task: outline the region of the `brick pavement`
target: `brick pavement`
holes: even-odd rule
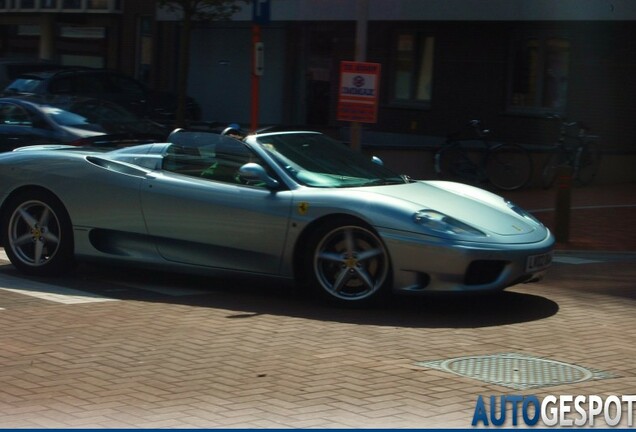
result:
[[[604,235],[634,239],[616,210],[600,216],[617,229],[600,236],[573,224],[573,246],[584,246],[583,238],[598,241],[587,251],[556,255],[580,259],[579,264],[556,263],[544,281],[537,284],[517,286],[494,298],[456,297],[400,298],[376,310],[346,310],[317,306],[271,283],[246,284],[235,281],[156,275],[132,271],[124,275],[101,268],[82,267],[75,276],[55,281],[56,285],[120,300],[66,304],[0,289],[0,428],[283,428],[380,428],[469,427],[478,395],[526,394],[634,394],[636,383],[636,286],[636,257],[630,241],[617,246]],[[610,372],[612,377],[568,385],[519,391],[416,365],[423,361],[514,351]],[[616,205],[618,199],[607,192],[581,191],[573,194],[574,206]],[[549,192],[529,191],[513,196],[520,204],[541,210],[550,207]],[[0,257],[0,287],[11,285],[21,277]],[[623,188],[622,200],[632,195],[632,187]],[[590,215],[575,220],[600,223]],[[603,250],[622,251],[617,255]]]
[[[632,183],[606,184],[571,188],[570,195],[569,241],[558,244],[557,249],[623,251],[636,251],[636,184]],[[551,228],[555,228],[558,193],[557,187],[547,190],[537,188],[503,193],[501,194],[513,200],[523,207],[530,210],[545,224]]]

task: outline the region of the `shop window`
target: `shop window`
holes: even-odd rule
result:
[[[80,0],[62,0],[62,7],[65,9],[81,9],[82,7],[82,1]]]
[[[22,36],[40,36],[41,32],[40,26],[38,25],[18,25],[17,28],[17,35]]]
[[[87,9],[100,10],[107,10],[109,7],[110,0],[87,0]]]
[[[518,42],[513,46],[508,105],[508,110],[514,112],[540,113],[551,112],[559,113],[565,111],[566,105],[569,73],[570,43],[567,39],[534,37]]]
[[[434,37],[424,34],[409,32],[402,32],[397,35],[394,48],[394,58],[391,82],[391,103],[397,105],[430,106],[432,95],[433,67],[434,57]]]
[[[56,9],[58,5],[57,6],[58,1],[56,0],[40,0],[40,4],[42,9]]]
[[[143,16],[138,19],[137,53],[137,62],[136,77],[142,82],[147,85],[150,83],[152,64],[153,50],[152,27],[153,19],[149,16]]]
[[[21,0],[20,3],[20,8],[23,9],[33,9],[35,6],[35,0]]]

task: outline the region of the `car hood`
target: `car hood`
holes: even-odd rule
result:
[[[539,229],[544,230],[541,224],[530,218],[522,215],[511,208],[514,204],[508,204],[504,198],[484,190],[459,183],[438,181],[420,181],[414,183],[379,187],[374,192],[389,199],[397,199],[410,206],[415,211],[423,209],[432,209],[445,214],[459,220],[483,231],[505,236],[527,235]]]
[[[104,135],[104,132],[91,130],[80,128],[70,126],[60,125],[60,128],[66,132],[73,138],[84,138],[97,136]]]

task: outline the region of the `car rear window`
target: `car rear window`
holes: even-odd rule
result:
[[[7,86],[6,91],[24,93],[30,93],[34,92],[41,83],[42,79],[34,77],[23,77],[15,80]]]

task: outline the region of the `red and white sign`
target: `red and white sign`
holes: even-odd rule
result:
[[[381,65],[377,63],[356,62],[344,61],[341,64],[339,94],[337,116],[337,120],[365,123],[375,123],[377,119],[378,97]]]

